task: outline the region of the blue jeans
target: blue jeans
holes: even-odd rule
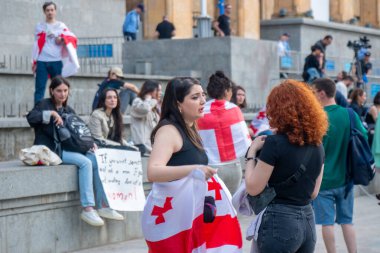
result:
[[[129,89],[121,89],[120,94],[119,92],[120,102],[120,110],[123,115],[126,112],[128,105],[132,105],[133,100],[137,97],[137,94],[131,90]]]
[[[48,75],[50,75],[50,78],[54,78],[56,76],[61,75],[63,65],[61,61],[47,62],[37,61],[36,76],[35,84],[34,103],[36,104],[41,100],[44,98],[45,91],[48,78]]]
[[[79,170],[78,172],[79,182],[80,202],[83,207],[95,206],[94,193],[94,189],[95,187],[96,205],[97,208],[108,207],[108,202],[99,176],[97,163],[95,155],[93,152],[89,152],[85,155],[76,152],[62,151],[62,159],[63,163],[68,164],[72,164],[78,166]]]
[[[310,68],[306,70],[308,71],[307,72],[309,76],[308,81],[308,83],[312,82],[314,80],[322,77],[322,76],[321,72],[316,69],[317,68]]]
[[[314,214],[311,205],[301,206],[278,204],[270,204],[263,216],[262,222],[259,229],[257,244],[260,253],[276,253],[285,252],[310,253],[314,252],[316,241],[316,233],[314,219]]]
[[[130,41],[135,41],[136,39],[136,33],[127,32],[123,32],[125,40]]]
[[[346,186],[338,188],[320,191],[317,197],[313,202],[313,206],[315,214],[316,222],[317,224],[326,225],[334,225],[335,221],[338,224],[353,224],[353,215],[354,193],[353,188],[350,190],[345,199],[346,190]]]

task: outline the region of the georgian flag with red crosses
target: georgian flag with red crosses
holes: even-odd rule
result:
[[[216,175],[205,182],[204,172],[200,170],[195,170],[186,177],[176,181],[161,183],[153,183],[152,190],[148,196],[142,219],[142,227],[144,236],[149,249],[149,253],[242,253],[242,237],[239,223],[237,219],[236,212],[231,203],[231,195],[222,181]],[[217,211],[215,220],[211,223],[204,223],[203,218],[203,213],[205,196],[214,196]]]
[[[217,100],[213,99],[206,103],[204,109],[204,117],[197,121],[199,133],[202,139],[203,145],[208,157],[210,165],[216,165],[227,162],[233,161],[244,156],[251,143],[251,140],[247,126],[242,113],[239,107],[232,103],[224,100]]]

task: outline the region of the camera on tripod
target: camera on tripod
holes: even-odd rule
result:
[[[347,47],[351,49],[352,49],[356,52],[363,48],[366,49],[368,49],[372,47],[369,42],[371,41],[365,36],[362,37],[359,37],[359,40],[349,41],[348,40]]]

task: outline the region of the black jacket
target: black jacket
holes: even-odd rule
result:
[[[48,98],[49,99],[44,99],[37,103],[33,109],[28,113],[27,118],[29,125],[34,128],[35,136],[34,145],[44,145],[57,154],[61,157],[61,145],[58,139],[53,117],[50,117],[49,123],[43,123],[43,111],[58,111],[53,103],[52,99]],[[67,106],[62,109],[66,112],[75,114],[75,111],[71,107]]]

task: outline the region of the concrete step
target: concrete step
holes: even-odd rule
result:
[[[355,198],[354,213],[354,219],[358,248],[358,252],[374,253],[378,253],[380,248],[380,242],[379,238],[380,230],[380,206],[376,203],[378,202],[372,194],[368,196],[363,196]],[[110,245],[71,252],[74,253],[146,253],[148,249],[143,238],[141,238]],[[341,230],[337,225],[335,230],[337,253],[346,253],[347,251]],[[317,242],[315,252],[320,253],[326,252],[322,237],[321,226],[317,226]],[[248,226],[253,219],[253,217],[240,216],[239,219],[241,226],[243,237]],[[250,251],[251,242],[243,239],[243,253],[249,253]]]

